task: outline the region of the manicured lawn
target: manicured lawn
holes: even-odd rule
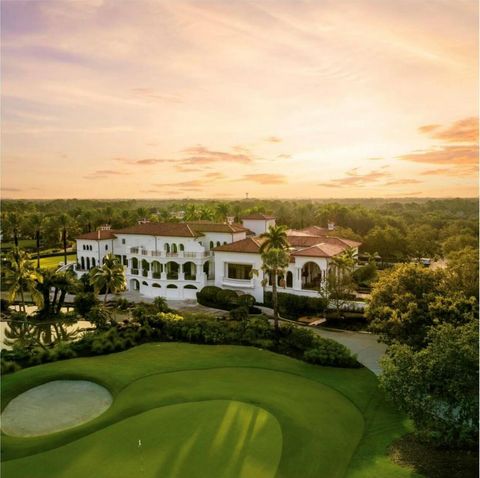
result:
[[[55,269],[59,266],[60,262],[64,263],[64,256],[62,255],[63,256],[59,256],[40,258],[40,267],[46,269]],[[76,261],[76,254],[72,254],[68,255],[67,253],[67,262]],[[33,258],[36,265],[36,257],[31,256]]]
[[[410,471],[392,463],[386,455],[386,449],[392,440],[409,430],[408,424],[384,400],[378,390],[375,376],[366,369],[341,369],[315,366],[269,352],[249,347],[159,343],[143,345],[122,353],[92,358],[82,358],[34,367],[3,377],[2,408],[18,394],[47,381],[61,379],[76,379],[92,380],[108,388],[115,399],[111,408],[94,420],[72,429],[41,437],[27,438],[2,437],[2,477],[131,477],[292,477],[403,477],[416,476]]]

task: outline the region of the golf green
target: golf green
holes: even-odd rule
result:
[[[112,406],[101,415],[82,425],[45,436],[24,438],[2,435],[2,476],[7,478],[80,477],[88,476],[105,477],[272,477],[399,477],[414,476],[412,472],[391,463],[386,455],[387,444],[408,430],[408,425],[384,400],[377,388],[376,378],[367,369],[339,369],[315,366],[259,349],[235,346],[204,346],[187,344],[164,343],[144,345],[121,353],[98,357],[68,360],[26,369],[5,377],[2,389],[2,406],[30,388],[55,380],[90,380],[107,388],[113,396]]]

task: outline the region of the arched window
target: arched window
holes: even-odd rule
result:
[[[185,280],[196,280],[196,265],[192,262],[185,262],[187,263],[183,264],[183,268],[184,276]]]
[[[90,259],[88,256],[86,259],[87,270],[90,270]]]
[[[159,279],[161,277],[162,267],[162,263],[161,265],[158,261],[154,261],[151,263],[152,269],[152,277],[155,278]]]
[[[225,242],[224,240],[223,245],[227,245],[228,244],[226,240]]]
[[[169,279],[178,280],[179,268],[179,264],[174,262],[168,262],[165,267],[166,269],[167,275],[167,279]]]
[[[131,265],[133,269],[138,269],[138,259],[134,257],[131,260]]]
[[[146,281],[142,281],[142,286],[147,286],[148,288],[148,283]]]
[[[153,283],[152,286],[154,288],[161,288],[161,285],[157,283]]]
[[[214,247],[214,242],[212,241],[210,241],[209,246],[210,249],[213,249]]]
[[[177,253],[178,251],[177,246],[174,242],[171,247],[172,254],[173,253]]]
[[[173,284],[169,284],[168,286],[167,284],[167,288],[173,289],[177,289],[178,288],[177,286]]]
[[[184,289],[191,289],[198,290],[196,286],[189,284],[187,285],[186,286],[185,284]]]
[[[292,288],[293,286],[293,273],[290,271],[288,271],[286,277],[286,287],[288,288]]]
[[[164,248],[166,253],[170,253],[170,245],[167,243],[165,243]]]
[[[95,258],[92,258],[92,267],[95,267],[96,266],[96,262]]]
[[[81,257],[81,269],[84,270],[85,268],[85,261],[84,257]]]
[[[182,251],[184,251],[184,245],[182,244],[179,245],[179,250]]]
[[[221,245],[220,241],[217,241],[216,244],[217,248],[218,247]]]

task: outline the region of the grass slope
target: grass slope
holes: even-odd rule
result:
[[[76,428],[46,436],[26,439],[2,436],[2,471],[5,478],[27,476],[31,478],[96,476],[103,477],[138,476],[140,463],[138,440],[145,444],[142,476],[216,476],[337,477],[401,477],[416,476],[410,471],[392,463],[385,454],[390,442],[408,430],[407,424],[384,400],[377,388],[376,378],[366,369],[339,369],[314,366],[269,352],[247,347],[164,343],[143,345],[122,353],[99,357],[77,359],[34,367],[5,377],[2,389],[2,406],[19,393],[49,380],[74,378],[93,380],[107,387],[115,398],[112,407],[97,419]],[[265,415],[265,429],[251,443],[252,414]],[[228,411],[232,406],[238,408],[234,427]],[[282,433],[274,426],[277,421]]]

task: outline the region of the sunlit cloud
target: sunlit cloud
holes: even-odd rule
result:
[[[429,150],[424,150],[400,156],[398,159],[418,163],[442,164],[447,165],[463,165],[476,164],[478,160],[478,145],[471,145],[461,146],[451,145],[453,146],[448,146],[436,148]]]
[[[445,128],[441,128],[440,125],[426,125],[419,128],[419,131],[426,134],[429,134],[432,138],[441,140],[452,143],[477,142],[479,135],[478,118],[474,117],[470,117],[455,122],[450,126]]]
[[[382,170],[374,170],[367,173],[362,174],[358,173],[357,168],[350,171],[346,172],[346,176],[342,178],[333,179],[329,182],[325,182],[318,184],[321,186],[338,188],[352,186],[362,187],[363,186],[378,182],[378,181],[387,177],[391,176],[391,174]]]
[[[422,183],[423,181],[416,179],[410,179],[406,178],[404,179],[400,179],[389,181],[385,183],[385,186],[393,186],[406,185]]]
[[[255,174],[247,174],[237,180],[240,181],[248,181],[253,182],[264,185],[283,184],[287,182],[286,176],[280,174],[259,173]]]
[[[278,143],[282,142],[282,139],[276,136],[270,136],[266,138],[265,137],[265,141],[271,143]]]

